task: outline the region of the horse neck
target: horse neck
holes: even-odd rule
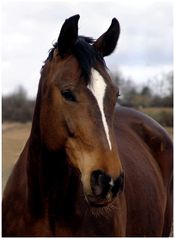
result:
[[[66,154],[64,149],[60,149],[59,151],[55,152],[53,152],[49,151],[45,145],[41,146],[40,167],[40,182],[42,189],[43,192],[45,196],[52,196],[56,199],[57,198],[61,204],[61,200],[65,200],[64,199],[67,193],[70,182],[70,178],[72,173],[72,171],[70,167],[67,162]]]
[[[34,214],[40,216],[44,212],[43,208],[47,208],[50,212],[59,215],[63,214],[66,215],[68,209],[70,214],[71,210],[75,212],[76,203],[78,197],[77,196],[81,191],[81,186],[79,178],[76,174],[74,170],[68,165],[66,154],[64,149],[54,152],[49,151],[41,139],[39,122],[40,118],[41,91],[39,87],[34,114],[31,133],[29,141],[28,162],[27,168],[28,180],[28,196],[29,204]]]

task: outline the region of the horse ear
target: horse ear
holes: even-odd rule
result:
[[[58,38],[57,45],[60,56],[63,57],[70,52],[70,51],[78,37],[78,21],[80,17],[79,15],[75,15],[71,17],[67,19],[66,19],[61,29],[60,34]]]
[[[104,57],[110,55],[113,51],[115,48],[119,37],[120,31],[120,26],[118,20],[115,18],[113,18],[110,26],[108,30],[102,35],[98,38],[94,44],[94,46]]]

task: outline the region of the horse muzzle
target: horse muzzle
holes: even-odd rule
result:
[[[92,193],[89,195],[87,195],[87,199],[89,203],[93,206],[104,206],[110,203],[119,193],[123,191],[124,185],[124,173],[121,173],[119,177],[114,180],[107,174],[104,171],[100,170],[95,170],[97,171],[93,171],[91,175],[90,184]]]

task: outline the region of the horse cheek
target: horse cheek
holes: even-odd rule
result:
[[[68,136],[66,130],[64,119],[61,113],[58,109],[58,107],[54,107],[54,104],[45,104],[41,109],[40,122],[41,132],[41,136],[47,147],[51,150],[56,151],[63,147],[65,143]],[[61,128],[60,126],[61,124]]]

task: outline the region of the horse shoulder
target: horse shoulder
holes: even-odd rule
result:
[[[127,219],[128,223],[127,230],[127,235],[141,235],[144,231],[146,235],[157,235],[161,234],[164,222],[164,214],[166,209],[167,195],[167,190],[172,177],[172,142],[170,138],[163,128],[153,120],[145,115],[134,110],[128,109],[124,107],[119,107],[116,111],[114,127],[118,146],[119,154],[125,174],[125,192],[127,204]]]
[[[165,186],[167,186],[170,182],[172,177],[173,161],[173,145],[172,141],[170,137],[164,128],[160,126],[157,122],[148,116],[142,113],[132,109],[130,109],[123,107],[119,107],[116,112],[116,124],[118,129],[120,128],[127,127],[127,128],[129,132],[128,133],[132,135],[137,135],[142,142],[146,145],[151,154],[158,164],[160,168]]]

